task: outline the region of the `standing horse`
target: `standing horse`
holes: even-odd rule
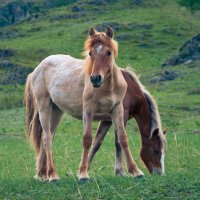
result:
[[[124,125],[124,119],[123,106],[122,102],[127,90],[127,84],[123,75],[130,76],[128,72],[122,72],[116,65],[115,60],[118,50],[116,41],[113,40],[113,33],[112,29],[108,27],[106,33],[97,32],[93,29],[90,29],[88,38],[85,44],[85,50],[89,52],[84,61],[63,55],[50,56],[43,60],[33,72],[28,76],[25,93],[26,103],[26,116],[27,132],[30,140],[36,149],[37,161],[37,173],[35,177],[40,180],[46,180],[50,181],[59,179],[53,162],[52,153],[52,140],[56,129],[64,112],[66,112],[78,119],[83,119],[84,123],[83,152],[78,175],[80,180],[85,180],[89,178],[88,173],[89,162],[88,155],[92,140],[92,133],[91,124],[93,120],[102,120],[101,124],[105,122],[107,123],[112,120],[116,129],[116,139],[120,153],[122,148],[125,154],[128,170],[132,176],[139,176],[143,175],[142,171],[136,165],[131,155],[127,141]],[[157,137],[156,142],[160,155],[154,156],[145,160],[145,147],[143,154],[141,150],[141,155],[148,169],[154,165],[153,159],[157,157],[163,160],[164,150],[164,145],[161,129],[156,129]],[[148,144],[148,148],[152,151],[152,142]],[[161,165],[157,165],[157,169],[165,164],[160,161]],[[98,136],[102,132],[99,129]],[[152,140],[154,135],[152,133]],[[146,163],[152,163],[149,165]]]

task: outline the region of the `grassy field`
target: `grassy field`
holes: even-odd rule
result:
[[[173,55],[178,53],[180,46],[187,40],[199,33],[200,21],[200,12],[195,12],[192,16],[189,10],[179,6],[174,0],[165,1],[161,0],[147,1],[141,6],[137,6],[127,1],[96,5],[83,1],[67,6],[52,9],[44,15],[37,19],[2,28],[1,32],[7,33],[16,32],[17,37],[8,37],[0,40],[0,47],[12,49],[15,53],[9,60],[18,65],[33,68],[46,56],[59,53],[68,54],[80,58],[84,41],[87,35],[87,30],[92,26],[101,28],[103,23],[109,23],[115,27],[115,36],[119,43],[119,56],[117,60],[118,65],[124,67],[130,64],[141,77],[142,82],[156,99],[159,106],[163,127],[168,127],[168,148],[165,160],[166,175],[162,177],[150,175],[141,163],[139,156],[140,138],[136,123],[132,120],[128,123],[127,130],[132,153],[138,165],[145,172],[145,179],[134,179],[130,177],[115,177],[113,171],[115,159],[114,137],[113,129],[110,130],[101,149],[96,156],[90,170],[91,181],[86,184],[79,183],[76,177],[81,156],[82,147],[81,143],[82,137],[82,122],[74,119],[66,115],[57,131],[53,147],[54,159],[61,181],[54,183],[42,183],[34,180],[35,170],[34,152],[27,140],[25,134],[25,111],[23,106],[23,97],[24,85],[16,84],[0,85],[0,195],[0,199],[92,199],[131,199],[200,199],[200,86],[200,62],[196,61],[188,65],[180,65],[173,67],[160,67],[160,65]],[[152,83],[153,78],[166,70],[178,73],[178,78],[172,81]],[[78,13],[72,11],[73,5],[77,5],[83,10]],[[0,68],[0,81],[4,76],[4,71]],[[95,133],[97,122],[92,126]],[[66,16],[58,19],[58,16]]]

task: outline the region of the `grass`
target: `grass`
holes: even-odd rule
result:
[[[91,181],[86,184],[79,183],[76,176],[81,155],[82,122],[74,119],[69,116],[65,116],[57,132],[54,143],[54,158],[61,180],[56,183],[41,183],[34,180],[35,168],[34,154],[27,141],[24,132],[24,108],[13,109],[0,111],[1,120],[0,151],[1,152],[0,161],[1,170],[0,175],[0,193],[2,199],[164,199],[198,199],[200,188],[199,170],[200,162],[199,158],[200,152],[199,141],[200,135],[191,133],[186,131],[183,125],[179,125],[179,131],[172,132],[172,127],[169,128],[171,133],[167,135],[168,143],[168,150],[166,156],[166,175],[162,177],[156,176],[150,176],[147,171],[140,163],[138,154],[140,144],[139,139],[139,135],[134,122],[130,121],[127,128],[130,146],[135,159],[141,168],[145,173],[146,179],[134,179],[130,177],[114,177],[113,173],[114,159],[114,135],[112,129],[108,134],[102,148],[96,156],[91,168],[90,173]],[[9,119],[12,118],[12,122],[5,119],[5,114]]]
[[[165,161],[166,175],[162,177],[156,176],[150,176],[140,161],[139,155],[140,143],[140,138],[136,124],[133,120],[129,122],[127,129],[131,150],[135,160],[145,174],[145,179],[134,179],[130,177],[114,177],[113,170],[115,159],[114,137],[113,130],[110,130],[100,150],[95,158],[90,171],[91,182],[84,184],[79,183],[76,176],[81,156],[82,147],[81,143],[82,137],[82,122],[74,119],[69,116],[65,116],[57,131],[53,147],[54,160],[61,179],[58,183],[42,183],[34,180],[35,170],[34,153],[25,136],[25,112],[23,106],[24,85],[0,85],[0,199],[135,199],[200,199],[200,148],[199,144],[200,138],[200,124],[199,120],[200,108],[199,104],[200,100],[199,90],[200,80],[199,62],[194,62],[189,65],[184,65],[163,68],[159,67],[167,59],[178,52],[179,47],[187,40],[199,32],[200,23],[199,18],[200,14],[199,10],[193,15],[186,9],[179,6],[176,2],[171,0],[167,1],[146,1],[144,6],[134,6],[128,1],[117,1],[113,4],[96,6],[83,1],[77,5],[84,9],[84,17],[51,21],[52,17],[60,15],[74,15],[71,10],[72,5],[52,9],[45,15],[36,20],[25,22],[4,28],[0,31],[7,32],[15,30],[21,37],[1,39],[0,44],[1,48],[11,48],[17,53],[9,59],[14,63],[34,68],[45,57],[51,54],[64,53],[81,58],[80,54],[89,26],[96,26],[105,22],[114,22],[119,24],[119,29],[115,31],[116,38],[126,33],[126,39],[119,39],[119,56],[117,60],[118,65],[124,67],[130,64],[134,67],[137,73],[141,75],[142,82],[153,95],[157,101],[161,115],[163,127],[168,127],[168,149]],[[175,71],[180,75],[176,80],[164,82],[150,83],[155,74],[165,70]],[[150,25],[149,29],[143,28],[143,24]],[[93,133],[96,129],[97,122],[93,126]]]

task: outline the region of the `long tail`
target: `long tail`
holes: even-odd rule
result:
[[[32,78],[31,74],[30,74],[27,79],[25,90],[25,96],[26,114],[26,130],[27,136],[29,140],[34,147],[36,151],[37,155],[39,153],[40,149],[41,140],[42,134],[42,129],[41,124],[39,118],[39,113],[37,107],[35,103],[34,97],[31,90],[31,78]]]

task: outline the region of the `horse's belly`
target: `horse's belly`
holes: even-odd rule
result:
[[[73,89],[72,87],[71,91],[67,89],[63,89],[56,87],[55,86],[55,91],[51,94],[51,98],[54,103],[62,110],[67,113],[73,116],[78,118],[82,116],[82,96],[80,92],[78,90],[76,94],[75,92],[74,94]]]

